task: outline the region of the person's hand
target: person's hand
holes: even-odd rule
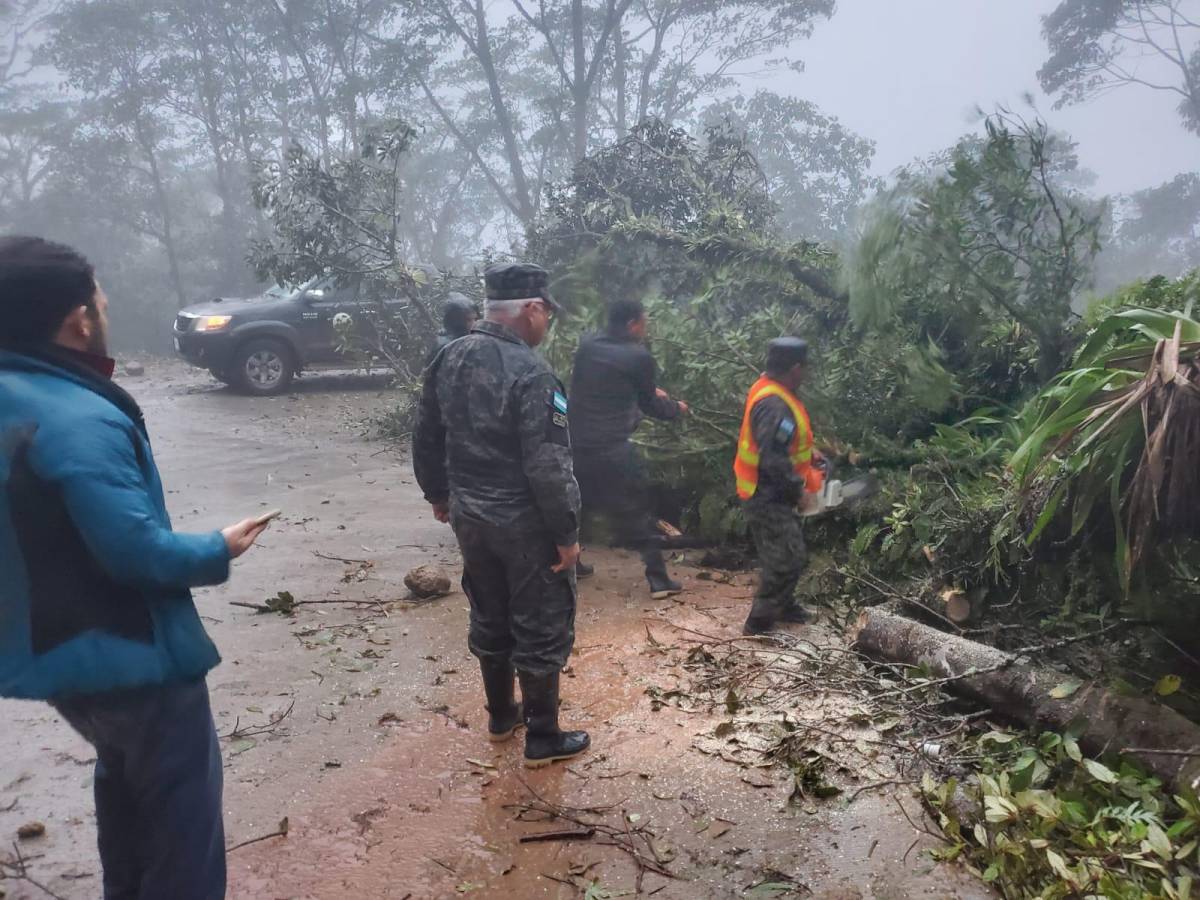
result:
[[[561,573],[565,571],[573,571],[582,551],[578,542],[570,546],[565,547],[561,546],[556,547],[559,557],[559,562],[551,567],[551,571],[555,573]]]
[[[231,559],[236,559],[245,553],[254,544],[257,539],[269,526],[269,521],[265,522],[258,518],[249,518],[223,529],[221,533],[225,541]]]
[[[690,414],[690,405],[683,401],[677,401],[679,412],[681,416],[686,416]]]
[[[444,524],[449,522],[450,515],[448,502],[431,503],[431,505],[435,519],[439,522]]]
[[[665,400],[670,399],[668,392],[660,387],[656,387],[655,391],[657,398],[661,400]]]

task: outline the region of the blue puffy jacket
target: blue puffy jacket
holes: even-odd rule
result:
[[[0,352],[0,696],[44,699],[199,678],[220,660],[197,614],[189,587],[221,583],[228,577],[230,557],[221,534],[174,534],[140,410],[128,394],[60,348],[48,347],[34,351]]]

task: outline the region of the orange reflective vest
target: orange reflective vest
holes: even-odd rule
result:
[[[823,472],[812,464],[814,453],[810,419],[803,404],[783,385],[764,375],[751,387],[747,398],[734,466],[738,497],[746,501],[756,493],[759,477],[760,450],[751,426],[751,412],[758,402],[769,396],[778,396],[786,402],[794,417],[797,427],[788,449],[789,456],[797,475],[805,484],[806,491],[815,492],[821,489],[824,479]]]

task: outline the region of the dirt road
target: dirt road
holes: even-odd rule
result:
[[[640,892],[662,898],[822,896],[891,898],[991,896],[961,871],[931,863],[897,802],[917,816],[910,793],[866,792],[852,803],[834,798],[806,811],[789,804],[793,776],[779,767],[748,770],[695,749],[721,719],[716,713],[661,704],[651,696],[681,682],[672,662],[697,632],[723,639],[737,635],[751,589],[747,574],[725,584],[697,581],[695,568],[677,567],[689,590],[679,602],[650,602],[632,556],[606,551],[591,553],[599,573],[581,586],[577,647],[564,683],[564,722],[591,730],[594,750],[573,764],[530,773],[520,766],[520,742],[488,744],[476,668],[465,647],[466,601],[460,593],[423,606],[405,603],[402,575],[416,563],[439,562],[457,571],[452,534],[431,518],[404,459],[363,438],[361,421],[389,398],[381,382],[347,376],[305,380],[291,396],[275,399],[243,398],[169,362],[124,383],[145,406],[177,529],[209,529],[268,507],[285,511],[258,549],[237,563],[230,584],[198,593],[198,605],[225,659],[208,679],[226,757],[226,829],[230,845],[272,833],[287,816],[290,834],[238,848],[229,856],[231,898],[524,898],[613,897]],[[100,896],[90,785],[92,752],[43,705],[0,701],[0,847],[26,822],[44,822],[46,836],[20,843],[32,875],[64,899]],[[520,843],[520,836],[565,825],[532,821],[539,799],[557,807],[604,809],[584,817],[610,828],[574,841]],[[300,603],[294,616],[261,614],[233,603],[261,603],[283,590]],[[643,828],[655,834],[643,867],[613,842],[635,841]],[[42,896],[27,883],[2,882],[8,897]]]

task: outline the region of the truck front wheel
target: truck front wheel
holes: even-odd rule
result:
[[[278,340],[271,338],[252,338],[241,345],[235,353],[229,373],[237,387],[249,394],[261,396],[276,395],[286,390],[291,383],[295,373],[294,357],[290,347]]]

